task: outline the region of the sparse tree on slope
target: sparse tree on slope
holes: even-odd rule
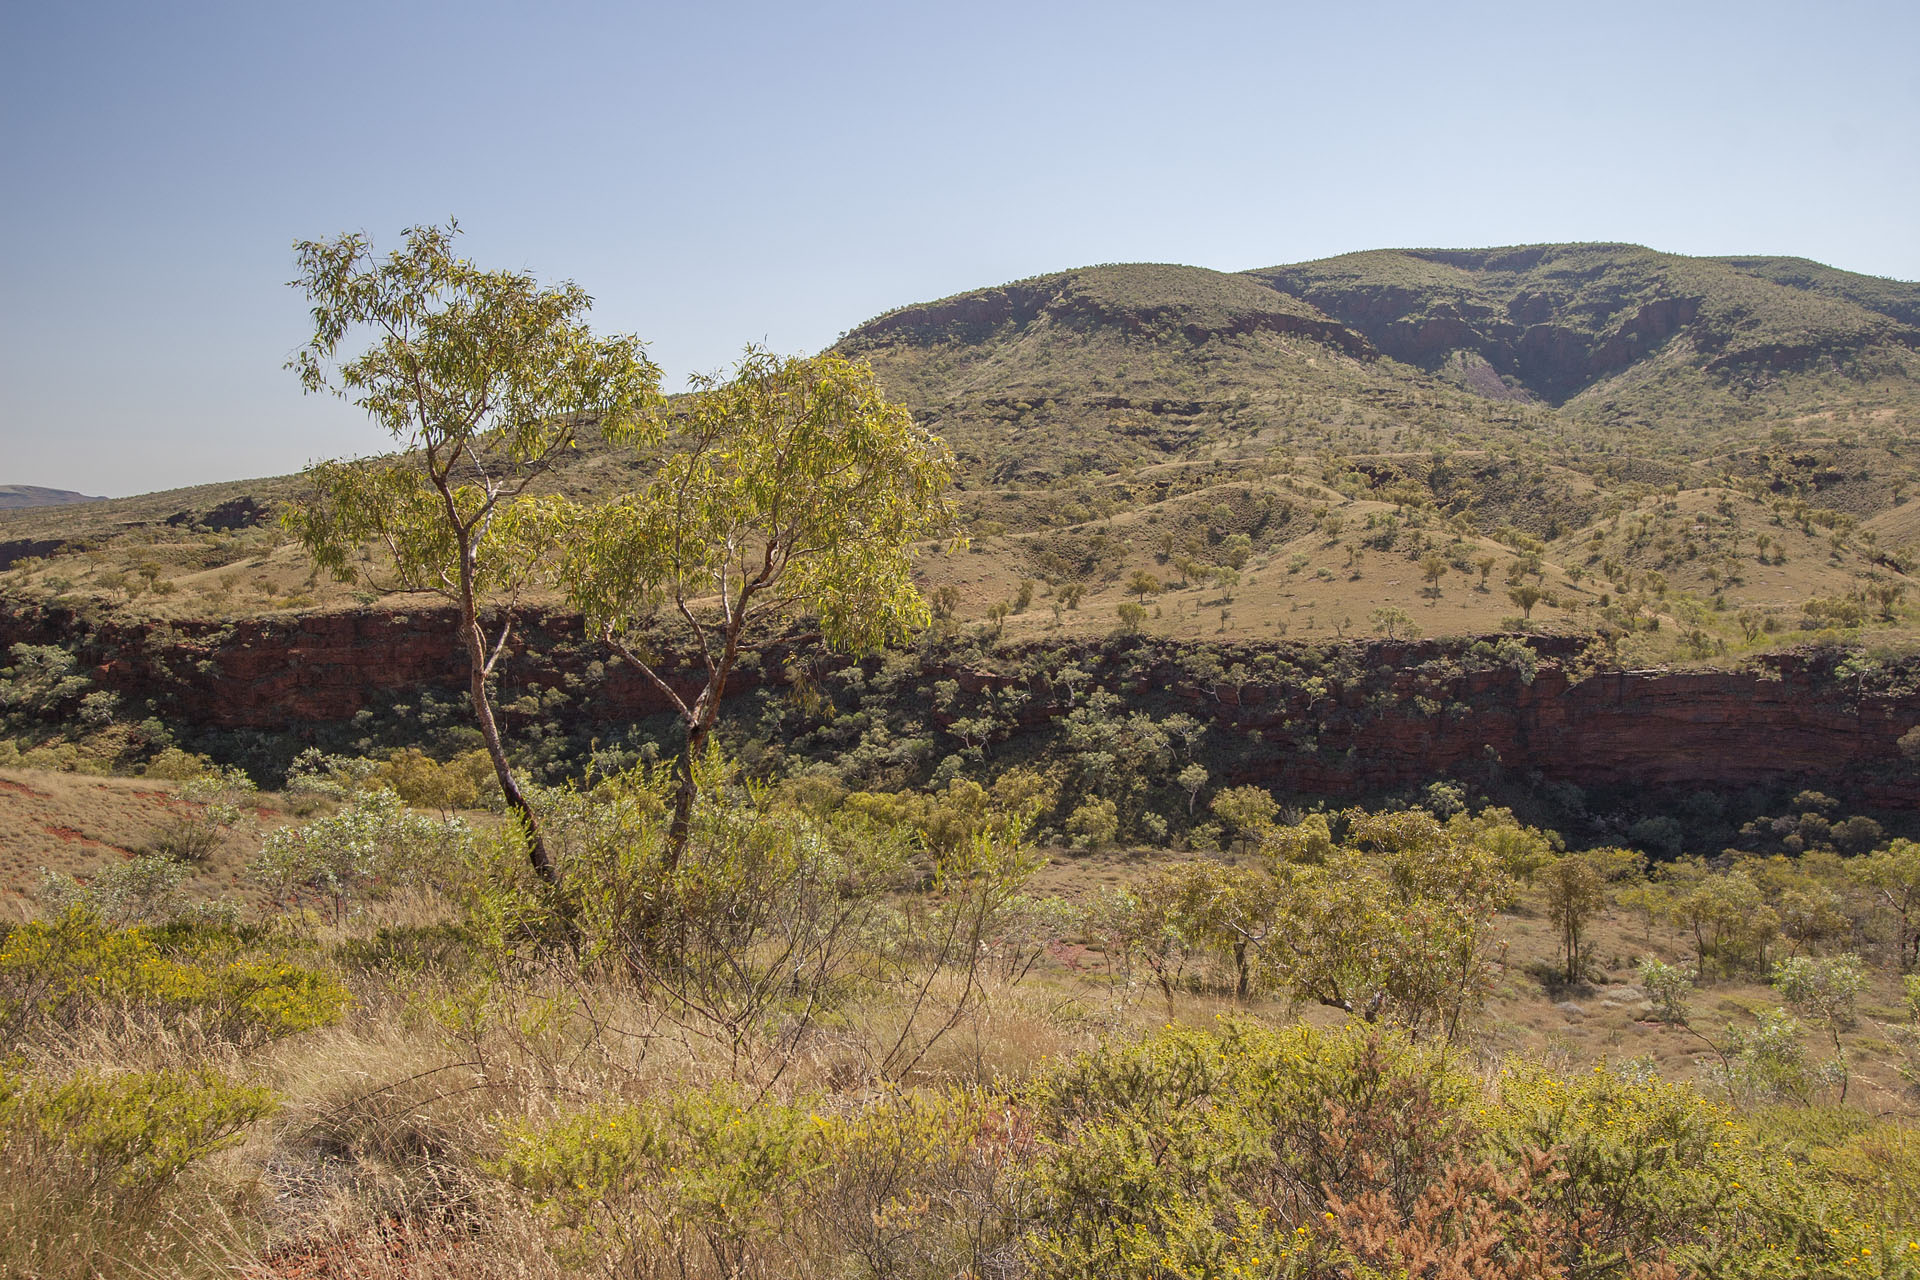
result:
[[[1541,874],[1546,895],[1549,918],[1560,933],[1565,979],[1569,984],[1578,980],[1584,967],[1583,962],[1586,925],[1606,904],[1605,884],[1592,864],[1578,854],[1569,854],[1549,863]]]
[[[577,515],[560,572],[568,595],[610,647],[652,681],[673,706],[685,729],[672,802],[666,870],[672,872],[687,841],[697,789],[695,775],[751,627],[810,616],[827,644],[856,652],[898,640],[930,622],[930,609],[911,579],[911,545],[949,527],[951,455],[941,440],[883,397],[868,366],[832,356],[785,358],[751,348],[728,381],[706,381],[670,425],[663,464],[644,489]],[[705,681],[690,699],[662,676],[637,634],[662,618],[685,633],[704,668]]]
[[[571,281],[543,288],[527,273],[482,270],[453,253],[457,224],[409,228],[402,248],[380,258],[359,233],[296,245],[300,274],[292,283],[312,301],[313,337],[289,363],[309,393],[333,392],[363,407],[395,439],[400,451],[382,459],[321,463],[307,471],[310,493],[288,514],[287,523],[319,565],[347,581],[366,579],[385,590],[439,595],[454,604],[467,654],[470,699],[488,754],[537,874],[552,883],[556,878],[535,818],[506,755],[487,683],[511,636],[516,605],[551,550],[557,527],[555,503],[532,488],[574,444],[577,426],[591,422],[610,435],[645,431],[659,402],[658,373],[637,337],[593,337],[584,321],[592,299]],[[372,338],[366,350],[343,360],[341,347],[362,330]],[[363,563],[357,554],[370,542],[385,552],[384,564]]]

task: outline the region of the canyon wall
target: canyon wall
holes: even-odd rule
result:
[[[1062,654],[1086,670],[1078,690],[1045,676],[1032,648],[997,654],[929,645],[919,656],[918,687],[949,679],[973,702],[1015,689],[1019,709],[1005,718],[1003,737],[1044,729],[1097,686],[1162,716],[1176,710],[1259,739],[1239,778],[1290,793],[1344,797],[1419,784],[1440,776],[1478,777],[1494,771],[1589,787],[1656,786],[1723,788],[1784,784],[1818,787],[1885,810],[1920,806],[1920,769],[1903,754],[1898,740],[1920,724],[1920,670],[1882,664],[1863,672],[1831,649],[1768,654],[1736,670],[1625,670],[1608,666],[1599,647],[1585,637],[1526,637],[1529,663],[1489,662],[1473,657],[1471,639],[1305,645],[1209,646],[1210,662],[1195,664],[1194,649],[1151,639],[1063,642],[1046,647],[1056,669]],[[182,727],[300,733],[304,725],[344,721],[427,688],[455,697],[465,688],[466,655],[447,611],[325,613],[172,624],[81,617],[60,609],[0,600],[0,651],[15,643],[60,644],[76,652],[99,683]],[[636,670],[605,658],[570,615],[532,610],[521,620],[500,671],[503,703],[546,690],[565,690],[563,718],[592,725],[627,723],[670,710],[666,698]],[[828,690],[851,660],[778,645],[740,673],[734,694],[787,679],[788,657],[800,656]],[[698,689],[696,671],[668,661],[668,679],[686,694]],[[1272,658],[1305,654],[1327,678],[1298,678],[1302,668]],[[920,709],[938,724],[975,713],[963,707]],[[1248,669],[1291,674],[1245,677]]]

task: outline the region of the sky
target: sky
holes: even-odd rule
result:
[[[595,297],[595,328],[640,335],[672,386],[728,364],[749,341],[805,353],[888,308],[1092,262],[1163,261],[1239,270],[1369,248],[1611,240],[1691,254],[1788,253],[1875,275],[1920,279],[1920,4],[1872,3],[1359,4],[777,3],[233,3],[0,0],[0,481],[114,495],[293,471],[317,459],[380,451],[387,442],[351,404],[305,396],[283,364],[311,333],[293,277],[292,242],[360,230],[388,248],[406,226],[458,217],[475,262],[577,281]]]

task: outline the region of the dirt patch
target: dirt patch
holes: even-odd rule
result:
[[[246,1271],[247,1280],[362,1280],[369,1277],[418,1280],[435,1277],[482,1276],[495,1273],[461,1241],[422,1233],[397,1226],[347,1237],[285,1245],[268,1251],[257,1267]]]
[[[51,871],[86,881],[104,868],[150,845],[165,826],[202,808],[180,799],[171,785],[153,781],[33,770],[8,770],[0,774],[0,900],[9,910],[31,897],[44,872]],[[254,893],[242,874],[263,835],[290,820],[268,799],[246,806],[251,820],[246,829],[231,836],[205,864],[196,866],[187,890],[208,897],[238,891],[244,900]]]
[[[42,829],[45,833],[68,843],[83,843],[122,852],[118,847],[108,844],[72,827],[56,824],[52,825],[43,825]]]

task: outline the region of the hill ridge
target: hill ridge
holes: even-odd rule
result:
[[[9,510],[49,506],[57,506],[106,501],[104,498],[73,491],[29,485],[0,484],[0,510]]]

